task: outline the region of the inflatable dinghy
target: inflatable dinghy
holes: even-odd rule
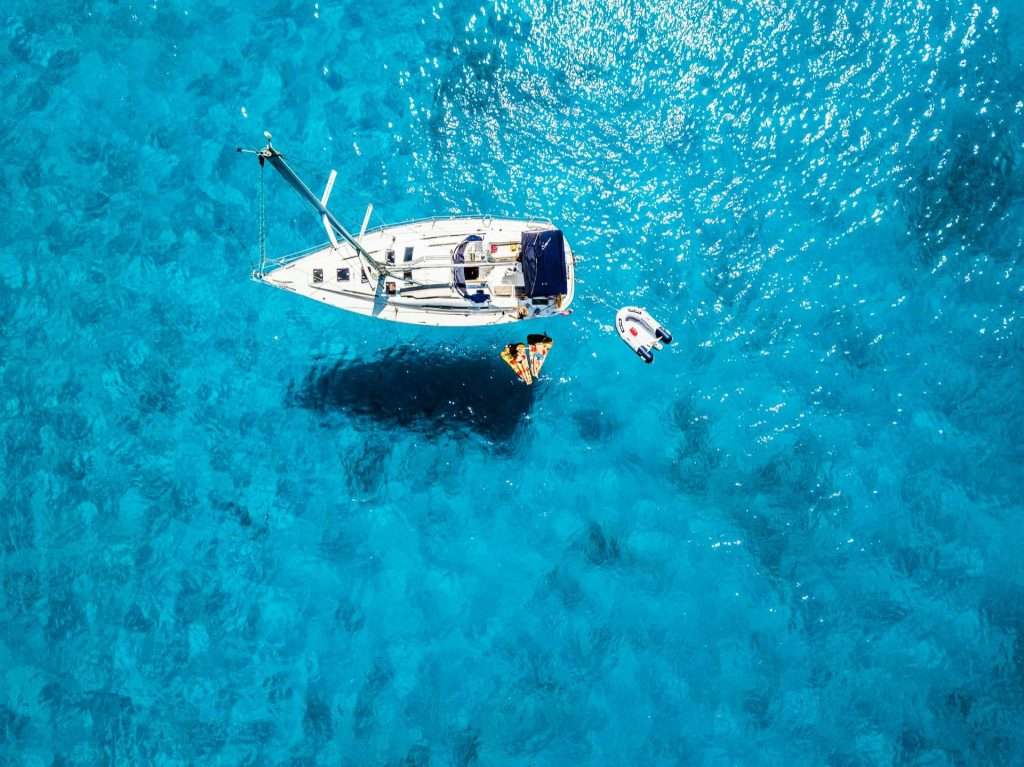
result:
[[[659,324],[646,310],[638,307],[624,307],[617,312],[616,321],[618,333],[625,343],[642,359],[649,364],[654,361],[654,351],[662,349],[664,344],[671,344],[672,336],[670,332]]]

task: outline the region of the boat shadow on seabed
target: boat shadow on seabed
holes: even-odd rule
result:
[[[373,424],[414,430],[432,436],[473,432],[488,440],[504,440],[513,437],[533,404],[533,390],[519,382],[497,356],[464,357],[442,348],[427,352],[408,347],[398,347],[370,360],[341,360],[313,366],[302,382],[292,385],[289,398],[293,404],[320,413],[338,412],[365,419]]]

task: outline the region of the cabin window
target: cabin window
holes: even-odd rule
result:
[[[315,268],[313,271],[313,283],[323,283],[323,269],[319,268]]]
[[[397,284],[391,280],[386,283],[386,293],[389,295],[396,295],[397,291]]]
[[[404,253],[404,261],[408,262],[412,261],[413,257],[414,247],[410,246],[405,248]]]
[[[387,264],[392,265],[395,263],[395,253],[393,249],[390,248],[386,250],[385,256]]]
[[[411,270],[407,270],[403,272],[403,278],[406,282],[407,281],[411,282],[413,278],[413,273]]]
[[[346,282],[350,280],[350,268],[338,268],[336,272],[337,282]]]
[[[367,273],[364,267],[362,270],[361,268],[361,282],[364,283],[368,283],[369,281]]]
[[[479,279],[479,267],[473,266],[471,267],[465,267],[465,280],[475,280]]]

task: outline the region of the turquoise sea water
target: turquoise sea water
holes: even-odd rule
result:
[[[15,2],[3,9],[0,291],[0,763],[7,765],[1024,765],[1024,447],[1024,272],[1024,5],[1000,0],[749,0],[371,3]],[[257,167],[232,148],[258,145],[265,128],[317,190],[332,166],[340,171],[333,208],[354,227],[371,200],[386,222],[443,212],[548,215],[562,226],[581,259],[574,315],[505,332],[416,329],[349,316],[247,280],[256,255]],[[643,304],[675,333],[676,343],[647,368],[613,334],[614,309]],[[270,248],[282,252],[323,239],[316,218],[269,176]],[[556,340],[541,383],[527,391],[497,358],[497,345],[542,329]]]

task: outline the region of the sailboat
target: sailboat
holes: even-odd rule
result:
[[[350,233],[327,207],[338,173],[331,169],[322,195],[317,197],[286,162],[284,157],[271,143],[271,134],[264,132],[267,144],[260,150],[238,150],[258,157],[261,170],[268,164],[319,214],[328,242],[281,258],[267,258],[265,242],[266,216],[262,183],[260,197],[260,262],[252,277],[259,282],[298,294],[336,308],[386,320],[423,325],[457,327],[497,325],[566,313],[574,297],[574,255],[563,233],[549,221],[488,216],[431,217],[367,229],[373,206],[368,207],[357,236]]]

